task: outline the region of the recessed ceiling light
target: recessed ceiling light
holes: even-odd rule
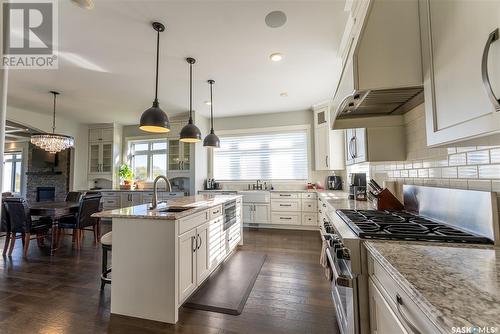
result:
[[[283,92],[279,94],[281,95],[279,96],[284,97],[288,97],[288,93],[287,92]]]
[[[271,28],[278,28],[282,26],[286,23],[287,19],[287,17],[285,13],[281,11],[273,11],[266,15],[265,20],[266,25]]]
[[[207,105],[211,105],[211,103],[212,102],[208,101],[203,102]]]
[[[283,55],[280,53],[274,53],[270,55],[270,59],[275,62],[278,62],[282,60],[283,59]]]

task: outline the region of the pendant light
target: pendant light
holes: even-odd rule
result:
[[[165,133],[170,131],[170,125],[168,117],[166,113],[159,107],[158,97],[158,89],[159,67],[159,48],[160,32],[163,32],[165,30],[165,26],[161,23],[157,22],[153,22],[152,26],[155,31],[157,31],[156,59],[156,73],[155,94],[155,98],[152,107],[143,112],[140,120],[140,124],[139,128],[144,131],[148,132],[157,133]]]
[[[56,96],[61,93],[54,91],[50,91],[51,94],[53,94],[53,114],[52,133],[36,134],[32,135],[30,139],[31,143],[44,150],[50,153],[54,154],[74,146],[74,138],[70,136],[63,135],[55,133]]]
[[[186,60],[189,64],[190,85],[189,92],[190,97],[189,98],[189,119],[188,124],[183,127],[180,133],[180,142],[193,143],[201,141],[201,133],[198,127],[194,123],[193,125],[192,112],[192,65],[197,61],[193,58],[186,58]]]
[[[218,137],[214,132],[213,108],[213,84],[216,82],[213,80],[208,80],[208,82],[210,86],[210,115],[211,127],[210,134],[207,135],[204,140],[203,146],[208,147],[219,148],[220,146],[220,141]]]

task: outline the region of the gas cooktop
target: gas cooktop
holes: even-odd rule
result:
[[[367,239],[417,240],[447,242],[492,244],[493,241],[485,237],[463,230],[405,211],[387,211],[365,210],[336,210],[339,215],[359,237]]]

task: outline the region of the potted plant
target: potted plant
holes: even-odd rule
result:
[[[130,189],[131,187],[132,182],[133,178],[133,172],[130,166],[126,164],[122,164],[119,169],[119,176],[123,181],[123,186],[120,186],[124,189]]]

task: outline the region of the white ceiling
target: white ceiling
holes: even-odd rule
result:
[[[95,9],[85,10],[67,1],[59,1],[59,49],[62,53],[58,70],[11,70],[9,77],[9,105],[51,114],[52,100],[49,90],[58,90],[62,93],[58,99],[58,114],[86,123],[117,122],[123,124],[137,124],[142,112],[151,106],[154,90],[155,33],[150,24],[154,19],[163,22],[167,28],[161,35],[160,83],[159,92],[160,107],[170,116],[188,109],[188,65],[184,59],[189,56],[197,59],[194,69],[194,109],[205,115],[209,115],[209,107],[203,103],[209,99],[207,79],[215,79],[214,104],[216,117],[308,109],[311,105],[331,97],[340,68],[337,50],[347,17],[342,0],[306,1],[144,1],[95,0]],[[272,10],[283,10],[288,16],[287,24],[280,28],[268,28],[263,19]],[[269,55],[274,52],[283,52],[284,58],[279,64],[269,60]],[[281,92],[287,92],[289,97],[280,97]]]

